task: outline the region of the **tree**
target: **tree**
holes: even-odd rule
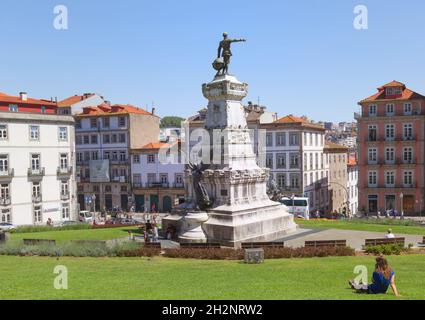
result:
[[[185,119],[180,117],[174,116],[166,116],[161,119],[160,126],[161,128],[168,127],[179,127],[181,126],[181,122],[185,120]]]

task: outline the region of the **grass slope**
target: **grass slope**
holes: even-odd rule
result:
[[[391,294],[374,296],[354,294],[347,284],[347,280],[354,277],[353,270],[356,265],[366,265],[371,273],[374,263],[373,257],[348,257],[270,260],[260,265],[247,265],[241,262],[170,259],[157,257],[152,259],[128,258],[62,258],[58,261],[54,258],[0,256],[0,299],[373,299],[397,299]],[[423,255],[391,256],[390,261],[396,271],[398,288],[404,299],[425,299],[425,260]],[[67,266],[69,273],[69,290],[54,290],[53,285],[54,278],[53,269],[58,264]]]

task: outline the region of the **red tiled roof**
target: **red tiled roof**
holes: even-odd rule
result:
[[[121,104],[110,105],[105,103],[95,107],[87,107],[83,108],[83,112],[76,115],[79,117],[95,116],[110,115],[138,114],[147,115],[152,115],[152,113],[140,108],[130,105],[119,105]]]
[[[304,118],[296,117],[292,115],[288,115],[275,121],[277,123],[308,123]]]
[[[18,96],[11,96],[4,93],[0,93],[0,102],[10,103],[23,104],[29,104],[46,106],[50,106],[57,107],[56,103],[50,100],[40,99],[27,98],[27,100],[26,101],[20,100],[22,99]]]
[[[172,142],[163,142],[159,141],[151,142],[145,145],[141,148],[137,149],[133,149],[132,152],[149,151],[156,151],[162,148],[170,148],[177,144],[182,142],[179,140],[176,141]]]
[[[59,102],[58,101],[58,106],[61,107],[68,107],[76,103],[84,100],[93,96],[95,95],[93,94],[88,94],[86,95],[75,95],[67,98]]]
[[[404,100],[421,99],[425,99],[425,96],[424,96],[413,91],[407,88],[406,88],[405,84],[402,83],[394,80],[395,81],[393,81],[382,86],[377,89],[378,91],[377,93],[359,102],[359,104],[367,102],[374,102],[382,100]],[[397,96],[393,95],[389,97],[386,97],[386,93],[385,89],[388,88],[394,88],[399,86],[402,90],[402,94]]]

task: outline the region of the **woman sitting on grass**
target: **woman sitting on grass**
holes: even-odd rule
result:
[[[390,285],[395,296],[399,297],[400,296],[397,290],[395,282],[395,274],[391,267],[389,266],[388,261],[382,256],[376,258],[375,270],[373,274],[372,284],[368,285],[362,284],[356,284],[353,280],[349,281],[350,286],[354,289],[359,293],[378,294],[386,294]]]

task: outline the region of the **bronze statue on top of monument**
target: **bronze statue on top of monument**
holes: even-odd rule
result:
[[[220,42],[218,50],[217,58],[213,63],[213,68],[218,71],[217,72],[216,76],[229,74],[228,73],[228,69],[230,62],[231,57],[232,55],[231,48],[231,44],[235,42],[246,42],[246,39],[230,39],[229,40],[228,35],[225,31],[225,33],[223,33],[223,40]]]

